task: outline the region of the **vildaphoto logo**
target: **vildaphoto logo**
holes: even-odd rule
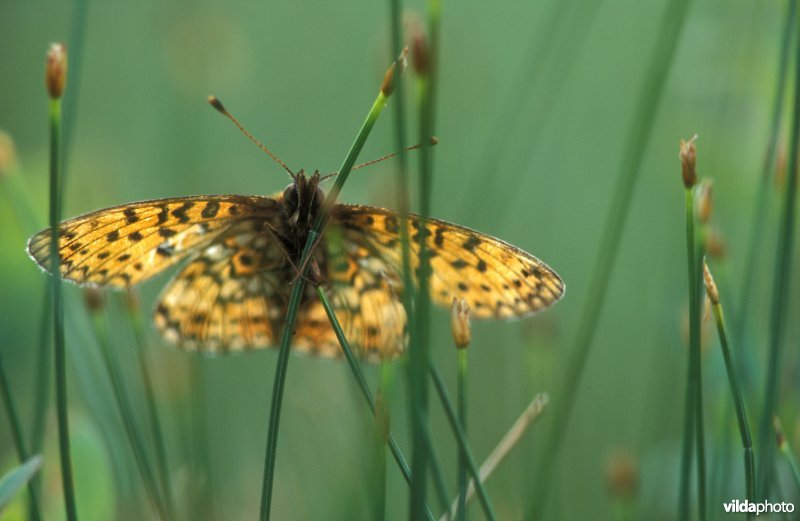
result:
[[[747,500],[742,501],[735,499],[723,504],[724,509],[726,513],[754,513],[758,515],[766,513],[790,513],[794,512],[795,508],[794,504],[789,502],[778,502],[774,503],[767,501],[755,502],[751,502]]]

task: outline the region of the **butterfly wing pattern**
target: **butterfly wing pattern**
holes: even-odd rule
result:
[[[114,207],[86,214],[61,223],[59,233],[60,272],[64,279],[83,285],[125,288],[146,280],[178,262],[219,236],[237,222],[254,219],[268,220],[276,217],[278,203],[271,198],[236,196],[196,196],[147,201]],[[50,230],[46,229],[29,239],[27,252],[45,270],[49,269]]]
[[[61,223],[59,238],[60,276],[77,284],[121,288],[131,287],[183,260],[189,260],[162,292],[154,314],[154,324],[164,339],[185,349],[214,353],[235,352],[277,344],[281,333],[292,282],[296,277],[298,243],[288,223],[293,222],[283,197],[227,196],[200,196],[148,201],[96,211]],[[319,283],[328,294],[346,337],[365,359],[376,361],[403,353],[407,339],[407,316],[402,303],[401,220],[396,212],[376,207],[336,204],[322,242],[317,246],[316,263],[321,270]],[[439,220],[409,215],[407,222],[413,271],[419,269],[419,237],[424,234],[431,261],[430,294],[435,303],[448,307],[454,297],[466,299],[475,318],[509,319],[528,315],[554,304],[563,294],[564,284],[555,272],[532,255],[485,234]],[[297,351],[324,357],[340,356],[339,343],[311,284],[301,302],[292,344]],[[44,270],[49,268],[50,230],[35,235],[28,243],[28,253]]]
[[[432,300],[441,306],[450,306],[454,297],[466,300],[474,318],[511,319],[530,315],[553,304],[563,295],[564,285],[559,276],[543,262],[522,250],[493,237],[458,225],[435,219],[427,219],[423,226],[421,217],[410,214],[407,223],[411,254],[411,266],[415,273],[419,266],[419,246],[420,234],[424,234],[431,265],[429,288]],[[384,260],[397,274],[401,271],[400,218],[397,213],[386,209],[364,206],[337,205],[333,219],[342,226],[346,244],[352,249],[349,254],[367,258],[377,257]]]

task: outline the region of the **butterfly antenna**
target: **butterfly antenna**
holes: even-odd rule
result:
[[[238,129],[263,151],[269,155],[272,159],[284,168],[294,180],[296,178],[295,174],[290,170],[288,166],[242,126],[235,117],[230,114],[220,101],[219,99],[212,95],[208,97],[208,103],[219,112],[233,122]]]
[[[419,143],[415,145],[407,147],[401,150],[367,162],[355,166],[351,169],[354,170],[375,164],[382,161],[393,158],[401,153],[412,151],[420,148],[423,145]],[[322,177],[319,181],[323,181],[338,174],[338,172],[333,172]],[[430,146],[434,146],[438,144],[438,139],[435,137],[431,137],[429,143]]]

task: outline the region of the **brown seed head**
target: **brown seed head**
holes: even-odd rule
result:
[[[7,133],[3,131],[0,131],[0,177],[7,175],[15,169],[17,164],[17,158],[15,146],[13,138]]]
[[[694,135],[689,141],[680,140],[680,148],[679,157],[681,161],[683,183],[686,188],[691,188],[697,183],[696,166],[696,149],[695,142],[698,135]]]
[[[67,49],[65,44],[61,43],[52,43],[48,51],[46,62],[46,85],[48,93],[51,99],[60,99],[66,86],[67,72]]]
[[[430,69],[430,59],[427,39],[421,27],[417,26],[414,30],[411,47],[412,61],[415,73],[420,76],[428,76]]]
[[[636,459],[633,453],[627,448],[618,448],[610,453],[606,461],[606,466],[605,471],[607,488],[610,495],[615,498],[629,500],[635,496],[638,488],[638,467]]]
[[[708,256],[713,259],[720,259],[724,258],[726,251],[726,245],[720,233],[715,228],[711,227],[706,234],[706,239],[705,250]]]
[[[88,310],[92,313],[96,313],[102,310],[104,306],[104,297],[101,291],[95,288],[87,287],[84,292],[84,298],[85,304]]]
[[[470,314],[468,305],[464,299],[459,300],[454,297],[453,300],[451,316],[451,329],[455,345],[458,349],[466,348],[469,344],[471,340]]]
[[[707,294],[709,299],[713,305],[719,304],[720,300],[718,290],[714,280],[706,262],[704,260],[703,264],[704,274],[704,282]]]
[[[404,71],[407,65],[408,48],[405,47],[398,58],[389,68],[385,74],[381,87],[381,91],[386,98],[387,98],[393,94],[400,77]]]
[[[712,187],[712,183],[706,180],[701,183],[697,190],[696,199],[696,210],[699,221],[703,224],[707,224],[713,211]]]

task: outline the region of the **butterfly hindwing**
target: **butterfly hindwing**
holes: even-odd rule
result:
[[[435,219],[427,219],[424,225],[419,216],[411,214],[408,219],[407,226],[411,252],[411,264],[415,274],[419,266],[419,238],[424,235],[429,254],[432,272],[429,285],[431,297],[437,304],[449,307],[454,297],[467,300],[473,317],[508,319],[532,314],[553,304],[563,295],[564,285],[558,275],[545,264],[532,255],[491,236],[458,225]],[[332,223],[339,226],[348,255],[380,258],[396,273],[401,273],[400,217],[396,212],[380,208],[357,205],[336,205]]]
[[[255,227],[255,221],[246,221],[238,224],[200,251],[176,276],[164,290],[156,307],[154,322],[162,338],[185,349],[216,353],[247,350],[276,344],[281,331],[281,325],[286,309],[285,278],[281,269],[285,262],[283,253],[273,240]]]
[[[400,355],[405,351],[407,318],[402,302],[401,286],[394,270],[379,257],[347,254],[339,255],[334,253],[328,260],[328,281],[324,288],[337,319],[348,342],[358,355],[370,361],[375,362]],[[301,350],[326,356],[341,356],[341,349],[322,305],[315,300],[299,313],[295,332],[294,345]]]
[[[271,198],[244,196],[195,196],[147,201],[114,207],[86,214],[61,223],[59,233],[60,272],[63,278],[77,283],[116,287],[128,287],[149,278],[186,257],[188,253],[213,241],[235,223],[251,219],[271,220],[278,211],[278,203]],[[28,244],[28,253],[43,269],[49,269],[51,232],[47,229],[32,237]]]

